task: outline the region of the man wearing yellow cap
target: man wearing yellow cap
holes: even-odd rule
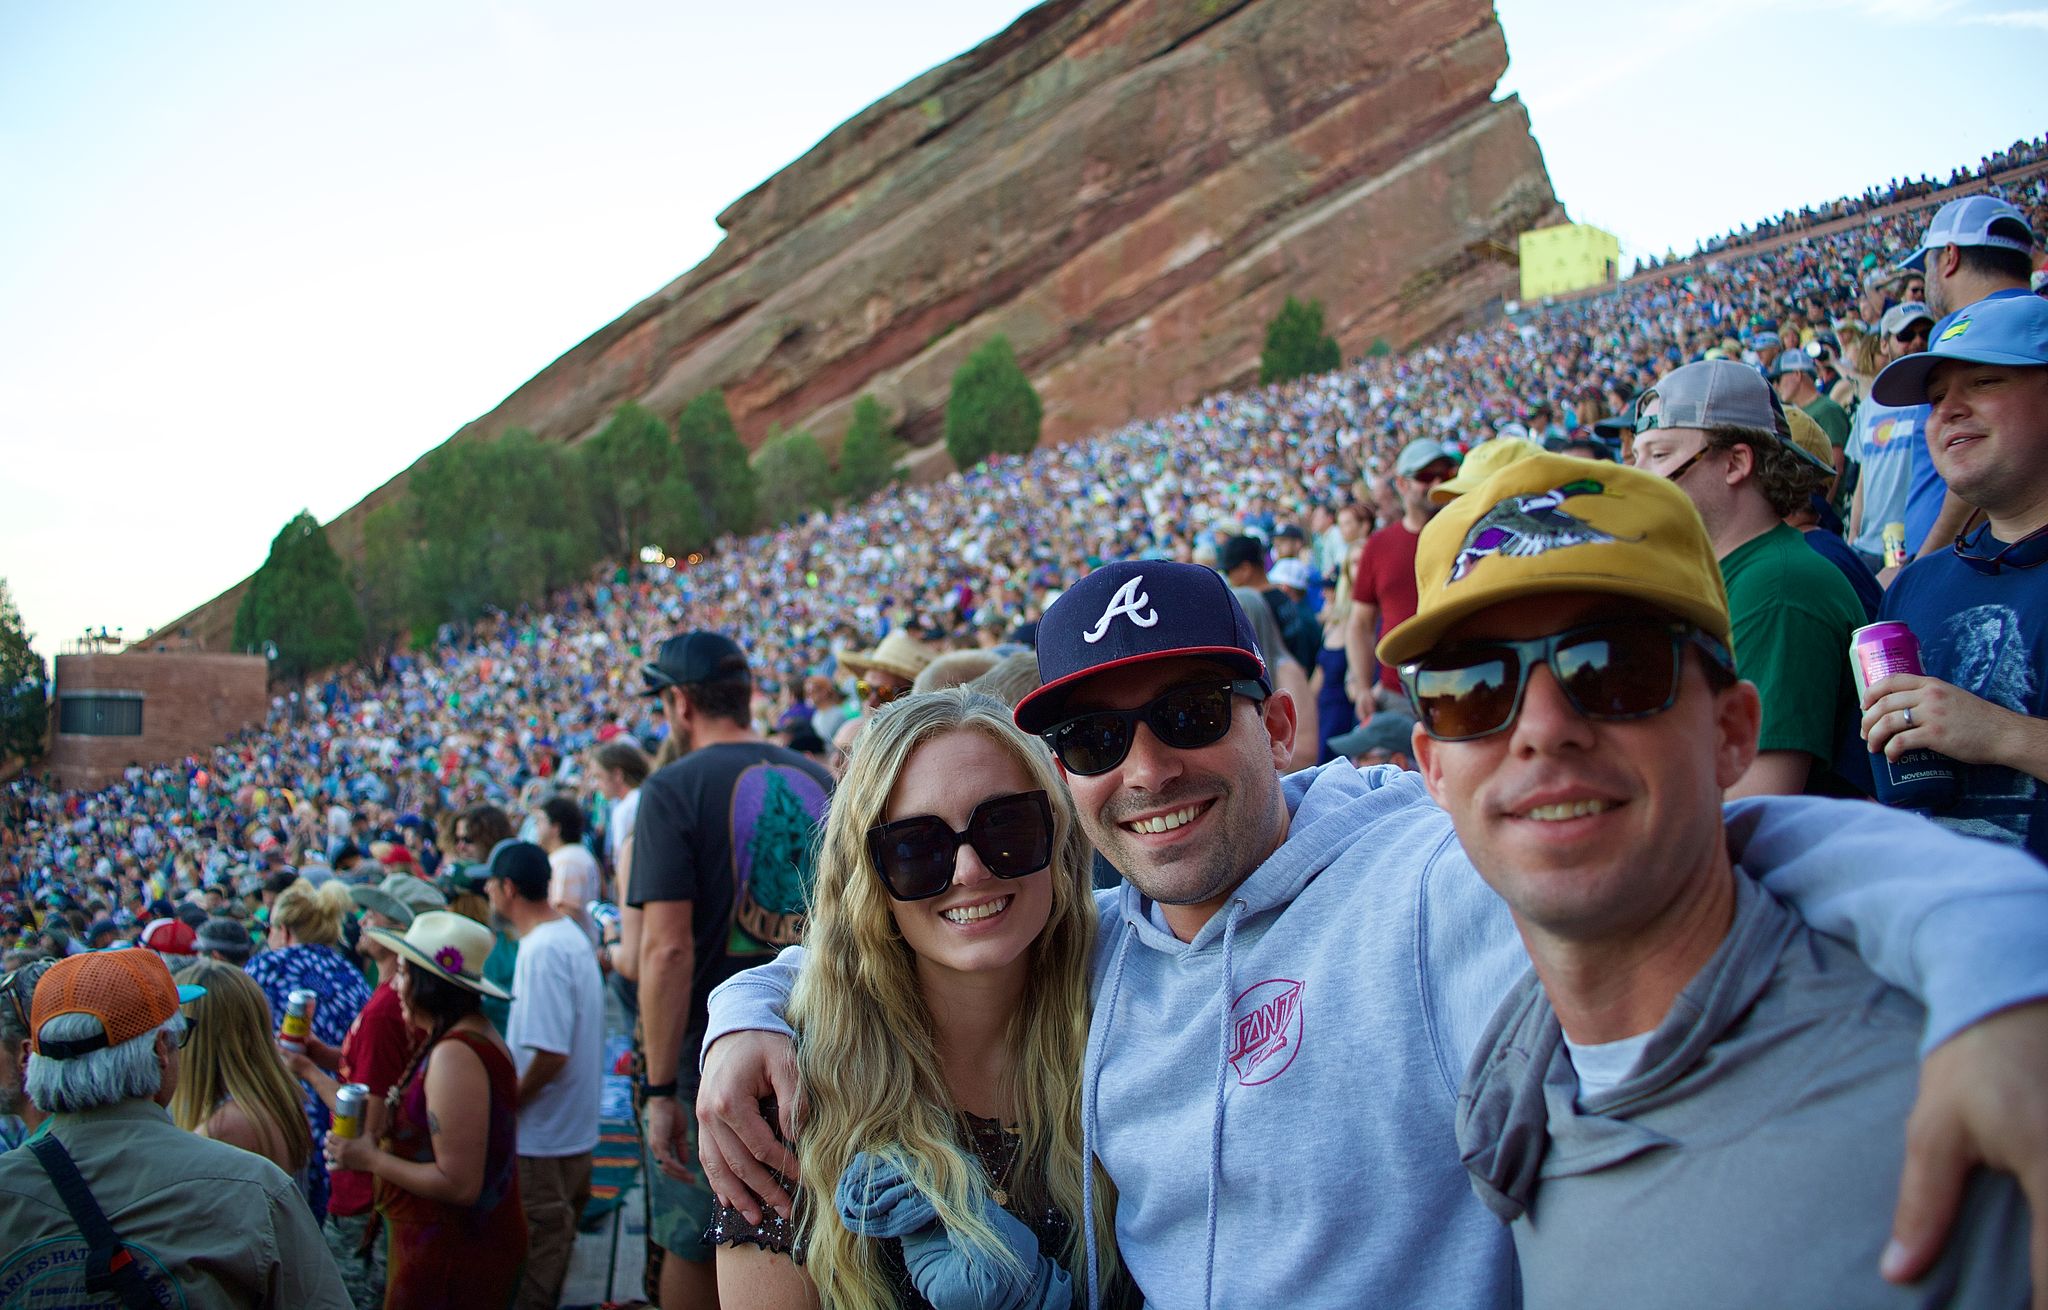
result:
[[[1512,1229],[1527,1306],[2022,1305],[2028,1293],[2028,1214],[2009,1178],[1974,1177],[1957,1230],[1939,1264],[1909,1291],[1877,1277],[1917,1078],[1921,1006],[1881,982],[1841,944],[1814,933],[1767,889],[1732,866],[1721,796],[1755,758],[1761,709],[1755,685],[1738,679],[1721,568],[1698,513],[1671,481],[1630,469],[1544,454],[1512,465],[1445,509],[1421,535],[1418,614],[1380,643],[1419,715],[1415,743],[1421,773],[1479,873],[1508,906],[1534,967],[1499,1006],[1469,1065],[1459,1103],[1458,1143],[1476,1194]]]
[[[26,1091],[47,1118],[26,1144],[0,1156],[0,1306],[130,1307],[141,1306],[350,1308],[348,1296],[322,1234],[291,1177],[260,1155],[178,1129],[165,1109],[177,1088],[182,1047],[190,1027],[180,1004],[197,999],[204,989],[177,986],[158,954],[139,948],[81,954],[55,963],[36,981],[28,1025],[32,1044]]]

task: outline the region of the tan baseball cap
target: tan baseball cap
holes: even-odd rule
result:
[[[1423,529],[1417,551],[1418,612],[1386,635],[1377,648],[1380,661],[1398,665],[1424,654],[1461,620],[1496,604],[1533,595],[1592,592],[1639,600],[1690,622],[1726,645],[1732,630],[1720,567],[1698,512],[1683,491],[1668,480],[1627,466],[1544,453],[1509,464],[1475,490],[1451,502]]]

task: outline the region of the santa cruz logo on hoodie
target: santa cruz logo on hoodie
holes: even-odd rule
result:
[[[1285,1072],[1298,1052],[1303,1032],[1302,1011],[1302,982],[1288,979],[1269,979],[1252,985],[1239,995],[1232,1007],[1232,1043],[1228,1058],[1241,1085],[1252,1086],[1268,1082]]]

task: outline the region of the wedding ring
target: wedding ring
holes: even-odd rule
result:
[[[1902,712],[1904,725],[1908,728],[1913,727],[1913,720],[1911,708],[1907,707]]]

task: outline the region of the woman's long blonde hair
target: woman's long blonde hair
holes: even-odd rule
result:
[[[239,967],[207,958],[186,966],[176,974],[177,982],[205,987],[206,993],[185,1007],[194,1027],[182,1054],[179,1080],[169,1108],[174,1121],[186,1131],[200,1131],[225,1100],[231,1098],[253,1122],[272,1125],[283,1143],[291,1172],[305,1165],[312,1149],[312,1139],[299,1092],[273,1046],[273,1022],[264,993]]]
[[[349,888],[338,878],[328,880],[316,888],[310,881],[301,877],[280,893],[271,910],[270,923],[288,930],[298,944],[336,945],[341,940],[344,921],[354,908]]]
[[[883,710],[864,732],[831,802],[817,867],[803,966],[789,1007],[806,1110],[796,1136],[800,1169],[811,1191],[799,1218],[807,1268],[823,1304],[836,1310],[880,1310],[898,1303],[872,1242],[855,1236],[840,1223],[830,1199],[836,1183],[855,1152],[893,1152],[930,1198],[953,1238],[1002,1251],[980,1210],[990,1184],[963,1140],[962,1121],[948,1090],[912,952],[895,928],[888,895],[867,853],[867,831],[883,819],[890,794],[915,749],[940,735],[962,731],[981,734],[1016,758],[1051,801],[1056,821],[1048,923],[1031,946],[1025,996],[1009,1024],[1004,1100],[1015,1114],[1021,1137],[1007,1189],[1027,1206],[1050,1204],[1068,1217],[1072,1228],[1065,1249],[1048,1253],[1085,1285],[1086,1222],[1095,1224],[1100,1251],[1113,1252],[1112,1190],[1099,1172],[1095,1184],[1099,1213],[1082,1216],[1081,1081],[1089,1023],[1088,973],[1097,925],[1090,884],[1091,850],[1046,747],[1014,726],[1007,708],[992,697],[959,689],[912,696]]]

